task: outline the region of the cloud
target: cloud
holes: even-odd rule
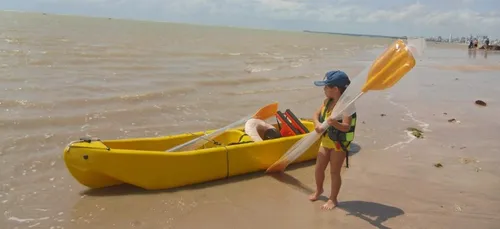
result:
[[[384,22],[394,22],[406,20],[404,21],[410,21],[417,18],[423,14],[425,14],[425,6],[419,3],[416,3],[411,5],[394,10],[377,10],[370,13],[368,9],[364,9],[364,13],[361,15],[356,15],[355,20],[359,22],[373,23]]]
[[[403,1],[399,1],[399,7],[389,6],[385,8],[375,5],[377,3],[359,0],[330,2],[314,0],[309,1],[289,0],[259,0],[254,8],[257,9],[256,14],[269,19],[285,21],[290,20],[301,20],[313,23],[318,22],[335,24],[342,23],[358,24],[358,26],[365,27],[372,26],[379,27],[381,31],[387,31],[391,28],[409,31],[412,27],[420,31],[425,30],[441,31],[446,34],[451,33],[467,35],[470,33],[487,33],[492,34],[496,32],[496,36],[500,36],[500,10],[479,12],[470,7],[466,7],[473,1],[469,0],[463,0],[457,4],[448,3],[453,6],[446,9],[440,9],[427,0],[425,4],[421,1],[410,3]],[[486,4],[477,0],[476,0],[476,4]],[[441,1],[442,4],[447,1]]]
[[[80,14],[92,14],[92,7],[110,17],[141,17],[141,19],[186,21],[193,23],[207,23],[212,22],[218,24],[237,25],[282,29],[308,29],[307,27],[331,31],[342,30],[356,30],[358,34],[367,31],[383,34],[388,33],[394,34],[416,33],[412,35],[448,34],[450,33],[467,35],[471,33],[484,33],[500,37],[500,7],[496,6],[496,0],[388,0],[384,1],[362,0],[196,0],[144,0],[140,1],[132,0],[30,0],[45,8],[53,8],[62,11],[88,11]],[[0,0],[0,9],[3,3],[11,0]]]
[[[329,4],[325,3],[320,6],[292,1],[280,0],[272,0],[272,1],[258,0],[262,5],[255,8],[260,9],[259,13],[267,13],[264,16],[271,18],[284,19],[296,19],[319,20],[327,22],[342,22],[351,21],[374,24],[375,23],[400,22],[405,21],[409,23],[423,23],[427,25],[439,25],[460,24],[472,22],[477,25],[478,24],[489,26],[496,24],[500,18],[498,12],[482,13],[466,9],[445,11],[441,10],[434,10],[430,7],[417,2],[413,4],[397,8],[389,9],[374,9],[370,6],[353,4],[343,5]],[[280,11],[282,14],[275,15]]]
[[[439,12],[431,12],[425,17],[415,19],[415,22],[419,23],[423,23],[429,26],[439,26],[443,27],[450,26],[459,26],[463,28],[487,27],[498,30],[500,27],[500,16],[495,13],[480,13],[469,10],[455,10],[457,11]]]
[[[298,1],[282,0],[256,0],[255,3],[263,8],[263,9],[273,11],[294,11],[303,9],[307,5],[303,2]]]
[[[370,4],[365,2],[357,3],[353,0],[344,4],[331,4],[326,3],[320,6],[310,6],[299,9],[302,12],[293,11],[288,14],[288,19],[299,18],[313,22],[320,21],[330,23],[358,23],[367,26],[372,26],[379,27],[381,31],[389,29],[392,27],[397,29],[405,26],[407,30],[413,28],[421,30],[429,29],[446,33],[485,33],[494,34],[500,37],[500,11],[498,7],[496,10],[484,10],[481,12],[470,7],[463,7],[455,6],[455,9],[438,9],[428,2],[428,5],[418,1],[411,4],[402,5],[398,7],[377,8],[374,1]],[[278,17],[275,15],[267,15],[272,18]],[[280,20],[287,16],[279,15]],[[464,1],[464,4],[468,4],[472,1]]]

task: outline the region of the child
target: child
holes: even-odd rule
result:
[[[323,185],[326,167],[330,162],[331,176],[331,193],[329,199],[321,208],[326,210],[330,210],[336,207],[338,203],[337,197],[341,186],[341,178],[340,174],[342,165],[346,157],[347,149],[354,136],[354,131],[356,120],[356,113],[350,116],[345,116],[340,120],[332,120],[329,117],[334,106],[350,83],[350,81],[346,73],[342,71],[330,71],[325,74],[323,81],[314,81],[315,86],[324,86],[325,99],[322,106],[314,113],[313,120],[315,124],[317,133],[324,133],[320,126],[322,122],[326,119],[329,126],[323,135],[321,141],[321,145],[317,157],[315,172],[316,188],[316,192],[309,197],[310,201],[315,201],[323,192]]]

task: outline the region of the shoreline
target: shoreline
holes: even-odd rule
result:
[[[321,31],[303,30],[303,32],[308,33],[328,34],[335,35],[347,36],[360,37],[379,38],[394,39],[404,39],[402,40],[409,38],[406,36],[391,36],[387,35],[369,34],[357,34],[349,33],[335,32]]]

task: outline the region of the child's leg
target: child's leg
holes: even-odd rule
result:
[[[331,182],[331,194],[329,200],[322,207],[323,209],[330,210],[337,206],[338,202],[337,198],[342,182],[340,173],[346,156],[346,153],[342,150],[338,151],[332,151],[330,155],[330,160]]]
[[[310,200],[313,201],[317,200],[319,196],[323,193],[323,185],[325,177],[325,170],[330,160],[330,152],[333,151],[324,147],[320,147],[317,157],[315,169],[316,191],[311,195],[309,197]]]

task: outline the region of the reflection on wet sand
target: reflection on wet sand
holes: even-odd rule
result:
[[[484,59],[488,59],[488,56],[491,55],[497,56],[500,55],[500,52],[498,51],[492,50],[488,50],[468,49],[468,55],[469,59],[476,59],[477,56],[477,52],[480,52],[484,58]]]
[[[471,58],[476,58],[476,56],[477,50],[475,49],[468,49],[468,57]]]

